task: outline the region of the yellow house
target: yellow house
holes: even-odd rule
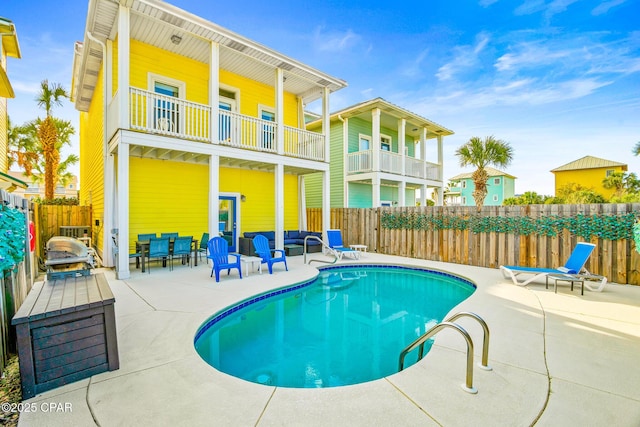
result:
[[[627,171],[627,165],[622,163],[590,156],[586,156],[551,170],[555,177],[555,194],[558,194],[559,189],[569,184],[576,183],[588,188],[593,188],[594,191],[602,195],[607,199],[614,195],[616,189],[606,189],[602,183],[605,178],[616,172],[623,172]]]
[[[0,189],[6,190],[10,192],[17,188],[27,188],[26,183],[9,175],[8,173],[8,128],[7,130],[8,119],[7,98],[15,98],[14,92],[7,75],[7,57],[21,58],[21,55],[15,25],[10,21],[4,18],[0,18]]]
[[[165,2],[154,0],[89,0],[88,13],[84,41],[76,44],[72,84],[72,99],[80,113],[80,203],[93,205],[94,214],[93,235],[105,265],[115,264],[118,278],[127,278],[130,274],[127,250],[120,250],[114,263],[114,244],[132,251],[138,233],[177,232],[200,239],[204,231],[214,236],[222,230],[232,236],[230,250],[235,251],[240,233],[246,231],[276,231],[276,248],[284,247],[284,230],[299,229],[300,185],[303,176],[310,173],[329,174],[329,95],[346,86],[345,82]],[[323,126],[319,132],[305,131],[304,107],[314,101],[321,101]],[[325,228],[329,228],[328,185],[325,191]]]

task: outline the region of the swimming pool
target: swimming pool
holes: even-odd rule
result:
[[[221,371],[246,380],[267,385],[304,388],[331,387],[360,383],[388,376],[398,371],[398,358],[401,351],[423,333],[442,320],[449,311],[475,291],[475,285],[467,279],[440,271],[393,265],[351,265],[322,268],[316,279],[253,297],[213,315],[199,329],[194,340],[196,351],[207,363]],[[411,354],[405,361],[405,367],[416,362],[417,354]]]

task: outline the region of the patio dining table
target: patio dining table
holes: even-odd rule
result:
[[[139,248],[141,256],[141,272],[145,273],[146,267],[146,259],[148,252],[150,241],[148,240],[135,241],[136,248]],[[193,238],[191,242],[191,251],[193,255],[194,259],[194,265],[197,266],[198,264],[197,257],[198,243],[198,239]],[[173,245],[175,238],[170,238],[170,252]]]

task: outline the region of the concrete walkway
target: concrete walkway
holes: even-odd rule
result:
[[[277,265],[273,275],[223,276],[220,283],[209,277],[210,267],[205,264],[194,268],[178,266],[171,272],[153,265],[150,274],[133,269],[130,280],[115,280],[112,270],[104,270],[115,295],[120,368],[53,390],[26,401],[38,410],[20,415],[20,426],[298,426],[531,426],[640,426],[640,287],[609,284],[602,293],[571,291],[567,285],[559,285],[557,294],[540,282],[521,288],[504,279],[498,270],[372,254],[367,254],[360,262],[383,262],[409,264],[450,271],[474,280],[478,291],[451,312],[474,311],[486,320],[491,331],[489,362],[492,372],[474,368],[474,384],[479,394],[472,395],[463,391],[466,361],[464,340],[456,332],[445,330],[438,334],[433,348],[421,362],[391,377],[358,385],[320,389],[295,389],[266,386],[243,381],[210,368],[195,352],[192,339],[198,327],[213,313],[250,295],[315,277],[317,264],[304,265],[301,256],[289,257],[289,273]],[[475,344],[475,361],[480,362],[482,329],[469,318],[457,322],[469,331]]]

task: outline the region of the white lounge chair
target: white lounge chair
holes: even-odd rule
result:
[[[337,229],[328,229],[327,231],[328,245],[330,249],[338,259],[342,259],[343,255],[347,255],[355,259],[360,259],[360,252],[354,249],[345,247],[343,246],[343,242],[341,234],[341,230]]]
[[[590,274],[584,267],[589,257],[593,251],[596,245],[591,243],[583,242],[579,242],[574,249],[564,266],[556,268],[542,268],[514,266],[499,266],[505,278],[510,278],[514,284],[521,286],[525,286],[537,279],[543,278],[550,274],[579,275],[586,279],[584,285],[587,289],[597,292],[601,292],[604,288],[607,282],[607,278]],[[532,275],[524,281],[518,281],[519,275]],[[589,285],[589,281],[593,282],[595,280],[600,282],[598,286],[593,287]]]

